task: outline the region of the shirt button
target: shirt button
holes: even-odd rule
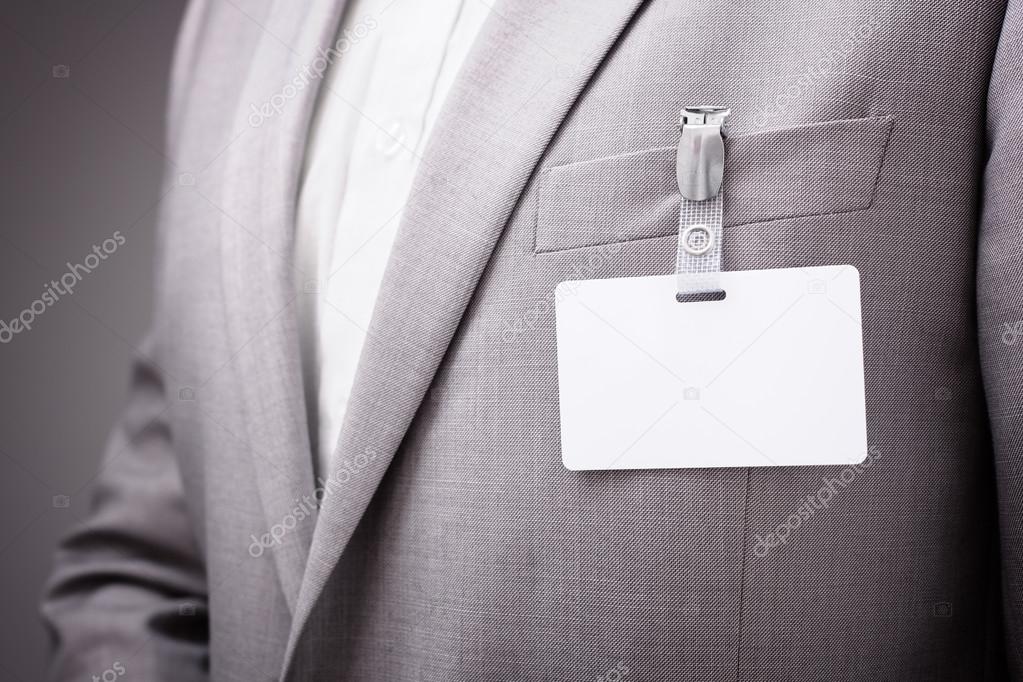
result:
[[[376,141],[376,150],[386,156],[391,157],[397,154],[404,147],[406,140],[406,133],[404,128],[399,121],[394,121],[384,129],[379,131]]]

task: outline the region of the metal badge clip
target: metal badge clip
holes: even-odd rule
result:
[[[681,138],[679,142],[676,167],[678,184],[682,197],[692,201],[702,201],[716,196],[720,190],[724,166],[724,149],[723,138],[727,135],[726,125],[730,112],[730,108],[710,106],[692,106],[683,108],[680,117]]]

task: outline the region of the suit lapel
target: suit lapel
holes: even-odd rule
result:
[[[229,335],[245,419],[249,458],[255,468],[266,532],[277,524],[288,529],[268,553],[272,555],[289,608],[294,611],[314,526],[313,518],[299,520],[292,528],[287,525],[299,506],[309,510],[313,488],[312,459],[303,391],[296,310],[293,247],[295,204],[305,136],[321,79],[313,79],[285,104],[280,115],[263,119],[253,128],[251,104],[265,102],[291,82],[315,56],[315,48],[332,42],[343,3],[339,0],[317,0],[308,4],[276,1],[262,26],[263,31],[240,102],[235,129],[243,131],[228,149],[223,192],[220,196],[223,278]]]
[[[495,245],[543,151],[602,58],[629,21],[641,0],[595,4],[590,0],[548,2],[506,0],[495,5],[449,95],[424,154],[389,261],[354,384],[331,475],[334,486],[324,499],[300,593],[286,659],[286,671],[311,611],[402,440],[445,353]]]

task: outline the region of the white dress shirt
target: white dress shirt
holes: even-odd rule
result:
[[[482,0],[350,0],[339,34],[350,41],[328,68],[310,130],[298,200],[296,249],[304,373],[318,476],[327,477],[377,294],[419,159],[447,93],[489,10]]]

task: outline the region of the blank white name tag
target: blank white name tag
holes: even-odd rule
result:
[[[721,272],[720,280],[727,297],[720,301],[677,303],[675,275],[561,282],[556,289],[557,346],[563,464],[571,470],[828,465],[860,463],[867,454],[859,273],[852,265],[807,268]]]

